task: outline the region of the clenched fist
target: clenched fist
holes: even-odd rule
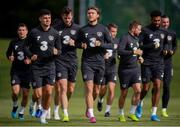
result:
[[[27,59],[24,59],[24,63],[28,65],[29,64],[31,64],[31,60],[29,58],[25,58]]]
[[[140,55],[140,57],[143,53],[144,52],[140,49],[137,49],[133,51],[133,54],[136,55]]]
[[[10,57],[9,55],[9,59],[12,63],[14,60],[14,56],[12,54]]]
[[[69,45],[71,46],[75,46],[75,41],[72,39],[69,40]]]
[[[36,61],[37,59],[37,55],[35,53],[31,58],[32,61]]]
[[[55,48],[53,48],[53,54],[56,55],[58,54],[58,50]]]

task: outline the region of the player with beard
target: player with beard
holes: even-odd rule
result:
[[[167,47],[166,44],[166,36],[167,32],[159,26],[161,26],[161,12],[157,10],[155,10],[150,13],[151,18],[151,24],[143,28],[140,36],[141,40],[141,49],[143,50],[143,54],[144,62],[141,67],[142,71],[142,80],[143,86],[140,98],[140,102],[138,105],[136,114],[139,119],[142,115],[142,110],[143,100],[149,90],[150,86],[150,82],[152,81],[153,88],[152,97],[152,111],[151,118],[149,118],[153,121],[160,121],[156,113],[160,97],[161,80],[162,81],[163,80],[164,68],[164,64],[163,60],[164,56],[163,55],[166,51],[167,50],[163,50]]]
[[[59,32],[59,34],[62,44],[62,50],[61,55],[56,58],[56,85],[57,89],[55,91],[55,101],[54,118],[58,120],[59,118],[58,108],[59,106],[59,100],[61,100],[61,104],[63,111],[63,117],[62,121],[67,122],[69,121],[68,112],[68,102],[71,96],[74,91],[75,84],[78,64],[77,61],[77,55],[76,51],[77,47],[76,43],[77,39],[78,32],[80,28],[78,25],[73,22],[73,14],[72,9],[71,9],[68,7],[64,7],[61,13],[61,15],[62,23],[58,25],[59,24],[53,24],[54,28]]]
[[[140,120],[136,117],[135,113],[137,105],[140,99],[141,87],[141,71],[140,64],[138,64],[143,62],[143,58],[141,57],[143,52],[142,51],[139,47],[139,39],[138,37],[141,31],[141,25],[139,22],[135,21],[134,21],[129,25],[129,29],[128,33],[121,37],[120,42],[118,50],[118,54],[120,57],[119,67],[118,72],[120,82],[121,90],[121,94],[119,98],[119,121],[121,122],[125,122],[126,120],[124,114],[124,106],[129,87],[132,87],[134,92],[131,100],[131,104],[130,113],[128,116],[132,121],[138,121]]]
[[[106,48],[111,47],[112,49],[117,48],[117,45],[113,44],[113,41],[108,30],[107,29],[104,25],[98,23],[98,20],[100,16],[100,12],[98,8],[96,7],[89,7],[87,11],[88,24],[81,28],[80,31],[79,35],[78,40],[79,43],[83,43],[87,45],[87,48],[83,50],[82,58],[82,62],[81,69],[83,78],[85,85],[85,91],[86,111],[86,115],[91,123],[96,123],[96,119],[94,115],[93,109],[93,105],[94,101],[98,95],[99,93],[100,85],[102,82],[104,74],[105,68],[105,64],[104,55],[106,51]]]

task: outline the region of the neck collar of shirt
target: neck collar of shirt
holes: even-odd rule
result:
[[[157,30],[161,27],[156,27],[152,24],[150,24],[150,28],[153,30]]]
[[[63,25],[65,28],[69,28],[73,26],[73,22],[72,21],[70,26],[66,25],[63,21]]]
[[[91,27],[94,27],[98,25],[98,23],[94,25],[93,25],[89,23],[87,24]]]
[[[137,39],[137,36],[133,35],[129,32],[127,33],[133,38]]]
[[[51,25],[47,31],[45,31],[41,25],[39,27],[42,31],[47,32],[51,29]]]

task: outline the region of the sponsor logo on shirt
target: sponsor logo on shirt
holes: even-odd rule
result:
[[[35,37],[37,38],[38,41],[41,37],[42,36],[40,36]]]
[[[85,38],[89,37],[88,36],[88,33],[85,33]]]
[[[15,51],[18,47],[18,45],[15,45]]]
[[[152,38],[153,36],[153,34],[151,34],[150,33],[149,38]]]
[[[57,32],[59,33],[60,36],[62,33],[62,31]]]
[[[133,48],[133,43],[130,43],[130,47]]]
[[[162,79],[164,77],[164,73],[162,73],[161,76]]]

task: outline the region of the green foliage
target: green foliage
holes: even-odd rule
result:
[[[171,24],[172,28],[176,31],[177,31],[178,37],[180,34],[180,17],[179,12],[180,14],[180,9],[177,9],[171,0],[152,0],[148,1],[144,0],[120,0],[97,0],[96,2],[98,7],[101,9],[101,20],[100,20],[103,24],[107,24],[111,22],[112,22],[116,23],[119,27],[118,36],[121,35],[126,32],[129,24],[132,20],[137,20],[141,22],[143,26],[144,26],[150,23],[150,17],[149,15],[152,10],[160,10],[170,17],[172,23]],[[164,4],[164,7],[163,5],[161,2],[165,3]]]
[[[9,95],[10,91],[10,81],[9,77],[10,69],[10,63],[7,59],[5,54],[7,49],[8,43],[9,45],[9,40],[0,40],[0,98],[9,98],[10,94]]]

